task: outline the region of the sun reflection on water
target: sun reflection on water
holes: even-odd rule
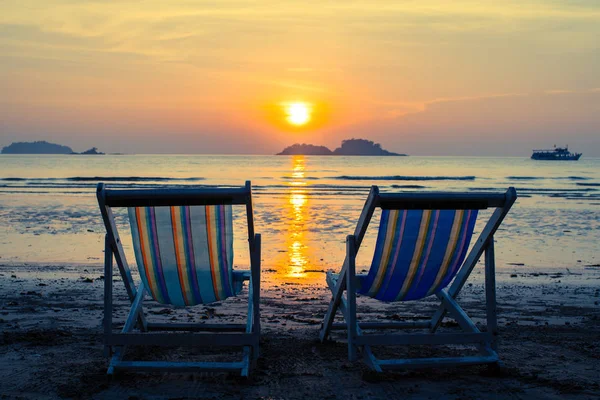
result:
[[[307,246],[305,237],[306,229],[305,225],[308,219],[308,199],[307,192],[305,188],[306,184],[305,176],[306,162],[304,156],[294,156],[292,159],[292,172],[290,184],[291,187],[288,199],[289,219],[287,243],[288,253],[288,267],[285,276],[297,278],[303,278],[307,276],[306,269],[308,262],[308,257],[309,247]]]

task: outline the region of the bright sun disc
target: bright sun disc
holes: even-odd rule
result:
[[[309,104],[298,102],[288,103],[286,106],[286,120],[291,124],[299,126],[305,124],[310,121],[311,115],[310,117],[311,112]]]

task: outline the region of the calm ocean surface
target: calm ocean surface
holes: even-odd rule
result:
[[[600,241],[600,159],[584,158],[576,162],[546,162],[520,158],[388,157],[251,156],[176,155],[36,156],[1,155],[0,160],[0,263],[62,263],[101,264],[104,232],[95,196],[95,186],[100,180],[113,188],[148,188],[214,185],[243,185],[245,180],[252,180],[255,211],[256,231],[263,234],[263,268],[281,277],[322,280],[322,274],[311,273],[339,267],[344,258],[345,236],[353,230],[370,186],[379,185],[381,191],[501,191],[514,185],[520,196],[497,236],[497,263],[499,268],[519,268],[521,264],[533,268],[574,267],[600,263],[598,248]],[[241,219],[236,225],[236,265],[245,266],[248,259],[245,227]],[[358,267],[366,268],[372,255],[376,229],[373,223],[358,259]],[[117,213],[120,232],[125,240],[129,229],[123,212]],[[130,262],[134,263],[130,242],[124,242]],[[478,222],[476,233],[480,232],[482,224]]]

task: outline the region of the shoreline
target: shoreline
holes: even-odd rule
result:
[[[504,366],[500,373],[490,375],[486,367],[442,368],[374,375],[362,362],[348,363],[344,331],[336,332],[331,343],[318,343],[318,331],[330,297],[325,287],[324,274],[319,272],[309,279],[283,279],[274,272],[264,272],[261,290],[261,355],[258,366],[247,381],[221,374],[125,374],[113,380],[105,376],[108,361],[103,355],[102,336],[103,284],[102,267],[86,265],[0,265],[0,324],[2,331],[0,350],[0,393],[7,398],[183,398],[194,397],[224,399],[235,398],[298,399],[310,397],[323,398],[389,399],[409,395],[415,398],[509,398],[554,397],[589,398],[600,395],[597,369],[600,364],[600,288],[600,268],[589,268],[583,273],[558,274],[549,270],[518,274],[500,273],[497,284],[500,342],[499,354]],[[175,309],[149,301],[145,307],[150,318],[168,322],[173,318],[189,321],[208,319],[223,322],[241,322],[245,315],[247,288],[239,296],[223,302],[186,309]],[[400,304],[385,304],[362,297],[359,301],[359,318],[380,320],[413,317],[432,310],[436,303],[433,299]],[[484,322],[482,274],[475,272],[458,299],[476,323]],[[119,275],[114,275],[116,321],[123,321],[129,305]],[[152,355],[162,358],[169,356],[164,350],[151,349]]]

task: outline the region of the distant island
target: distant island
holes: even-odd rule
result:
[[[15,142],[3,148],[0,154],[65,154],[98,155],[103,155],[104,153],[98,151],[97,147],[94,147],[81,153],[74,152],[69,146],[61,145],[44,141],[37,141],[33,142]]]
[[[364,139],[348,139],[342,141],[341,146],[333,151],[324,146],[317,146],[310,144],[295,144],[286,148],[281,152],[275,155],[331,155],[354,156],[406,156],[406,154],[402,154],[390,152],[381,148],[381,145],[372,141]]]
[[[96,147],[94,147],[90,149],[80,153],[78,153],[74,152],[70,154],[90,155],[103,155],[106,153],[101,152],[100,153]]]
[[[67,146],[51,143],[44,141],[38,141],[34,142],[15,142],[3,148],[1,152],[3,154],[72,154],[73,150]]]
[[[284,149],[282,152],[275,154],[278,155],[333,155],[333,152],[328,148],[324,146],[317,146],[310,144],[298,144],[298,143]]]

